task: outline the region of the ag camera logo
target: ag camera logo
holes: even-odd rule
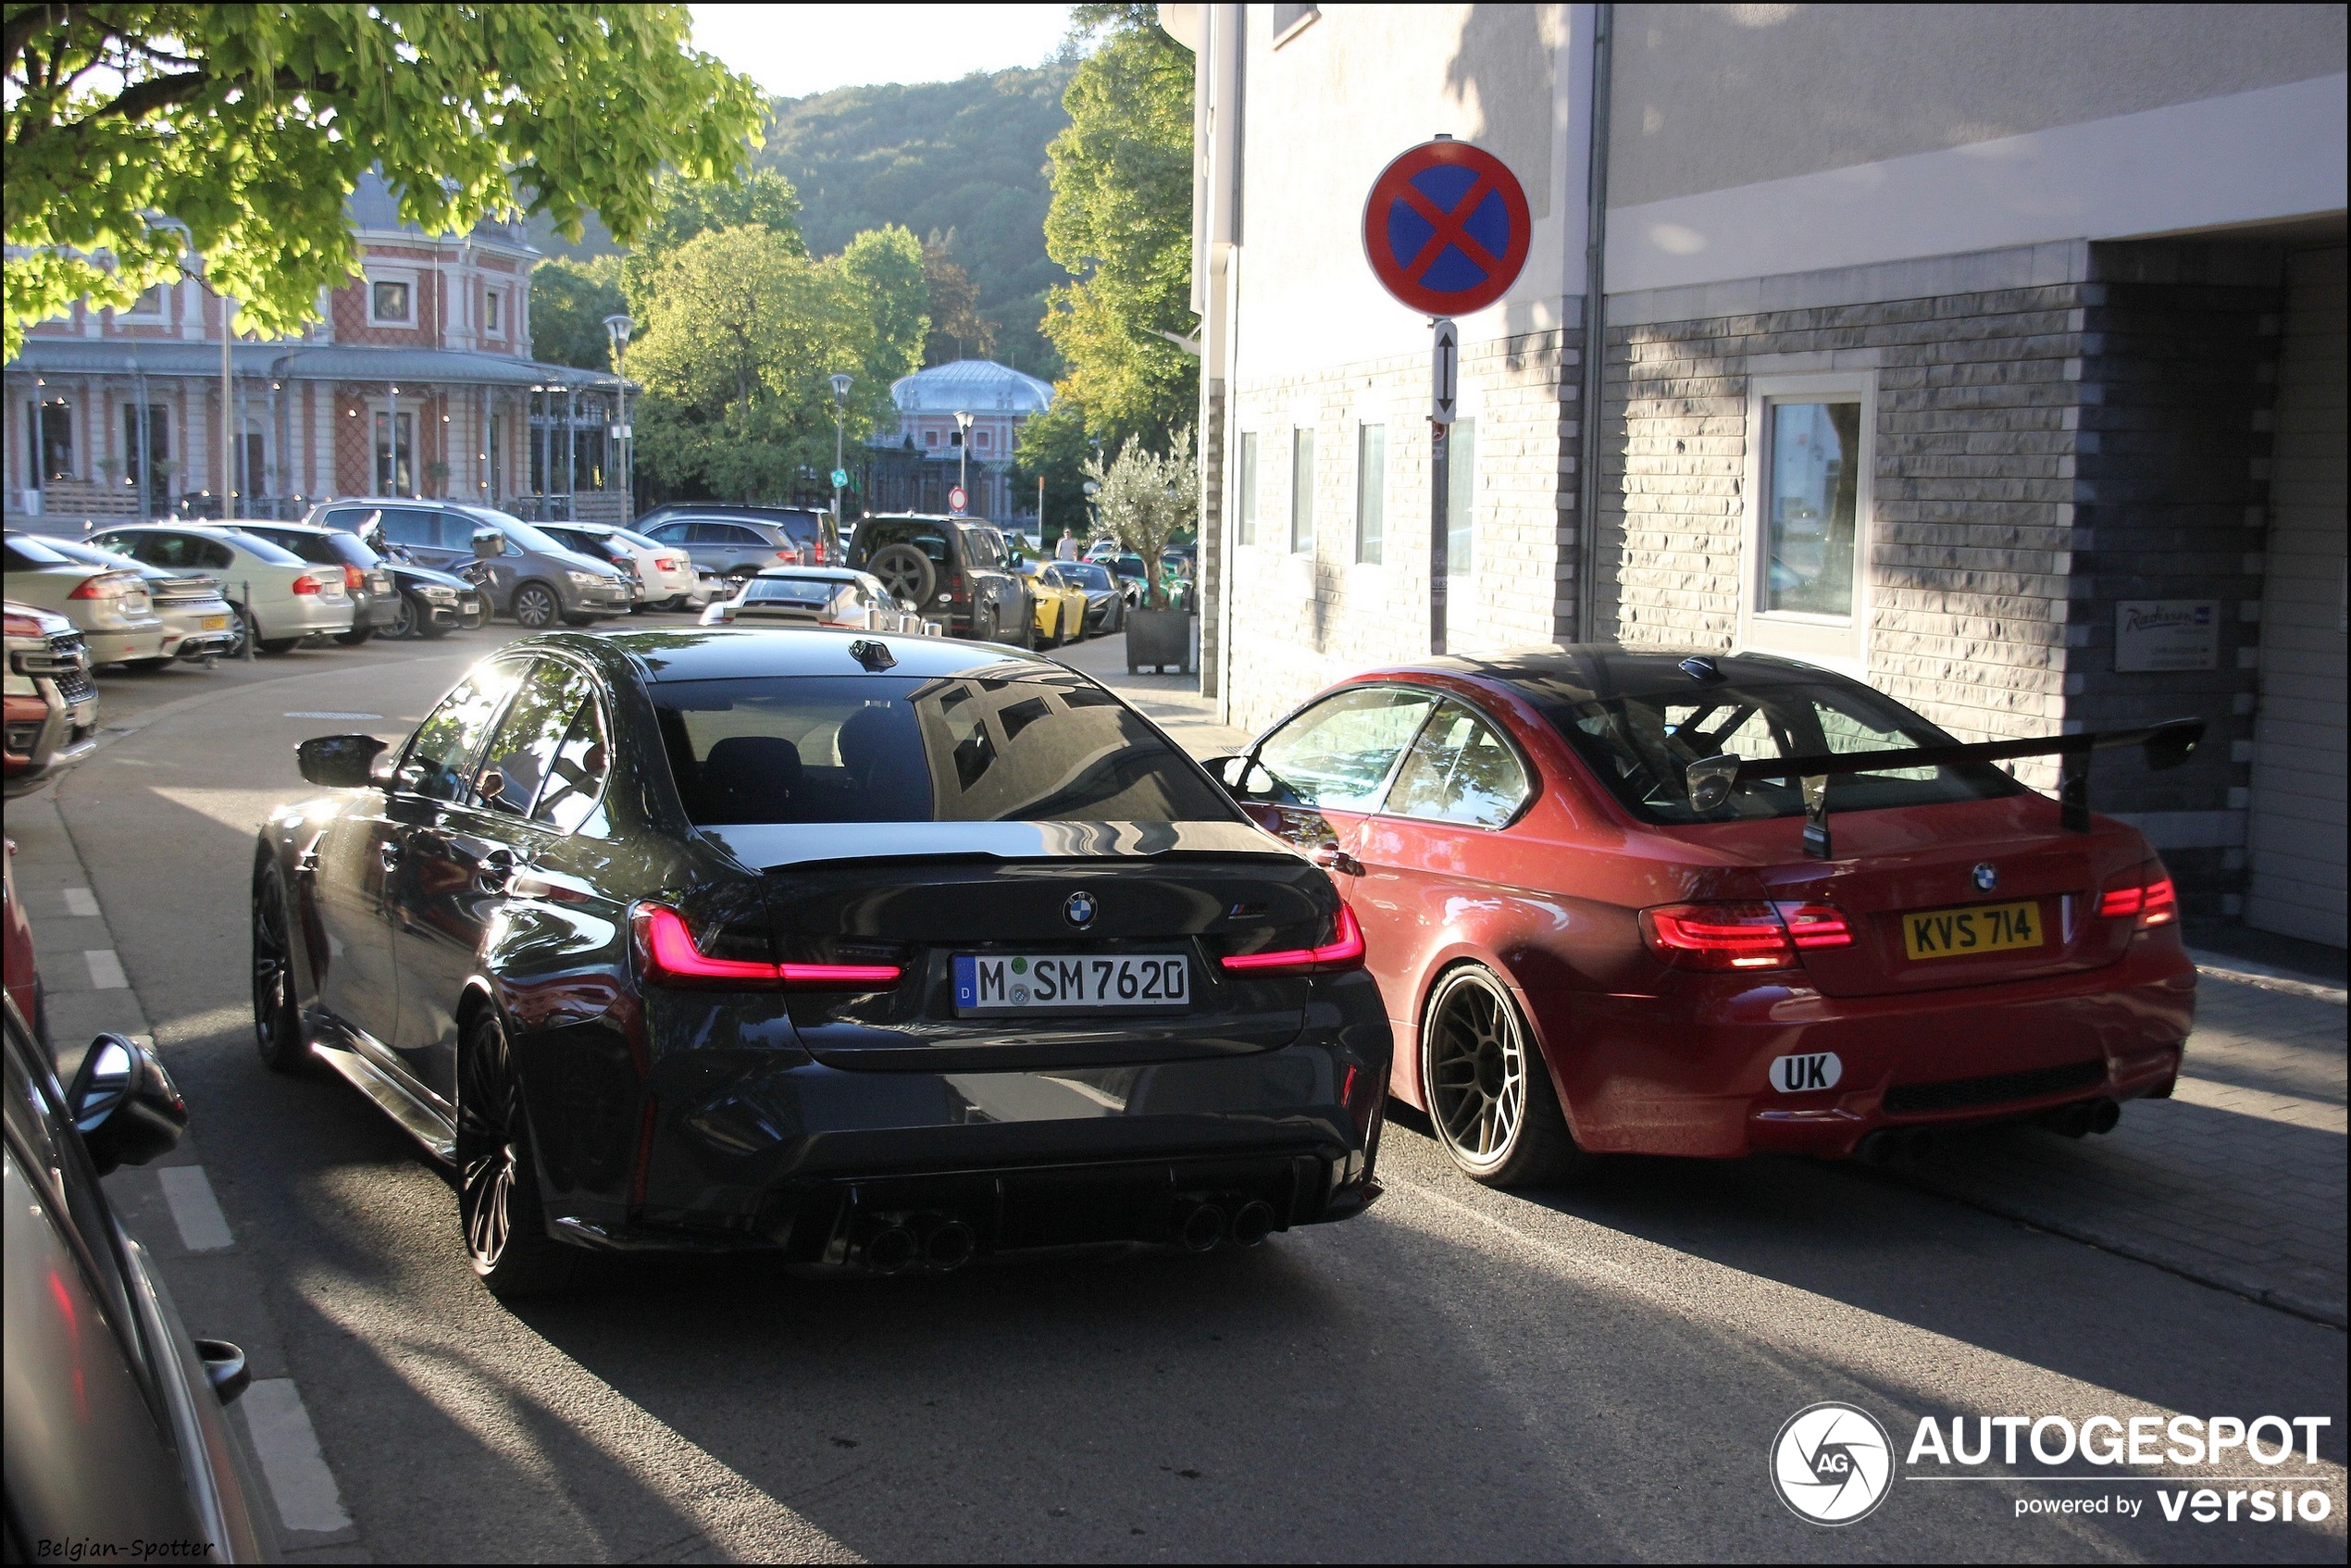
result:
[[[1771,1450],[1772,1480],[1778,1497],[1793,1512],[1810,1523],[1829,1526],[1849,1525],[1874,1512],[1890,1489],[1894,1467],[1889,1437],[1876,1419],[1853,1405],[1825,1400],[1799,1411],[1782,1426]]]

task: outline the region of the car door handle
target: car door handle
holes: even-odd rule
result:
[[[379,844],[379,860],[384,868],[389,871],[396,866],[402,857],[402,847],[396,840],[385,840]]]
[[[478,890],[486,893],[507,892],[510,879],[517,869],[517,859],[508,848],[495,847],[482,854],[476,865],[475,880]]]
[[[1313,858],[1318,865],[1351,877],[1361,877],[1365,873],[1362,863],[1336,844],[1325,844],[1314,852]]]

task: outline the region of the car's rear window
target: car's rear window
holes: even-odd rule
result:
[[[33,569],[41,566],[73,564],[70,557],[37,540],[10,538],[5,541],[7,569]]]
[[[657,684],[651,689],[671,765],[690,817],[701,825],[902,821],[1233,821],[1235,809],[1198,769],[1113,696],[1074,674],[1042,673],[1008,677],[784,677]]]
[[[252,536],[288,551],[308,563],[340,565],[343,558],[333,547],[329,535],[274,530],[261,531],[254,530]],[[348,535],[331,536],[352,538]]]
[[[1810,678],[1742,678],[1579,703],[1544,704],[1553,723],[1616,797],[1646,820],[1669,825],[1797,815],[1804,810],[1800,781],[1793,778],[1742,781],[1723,806],[1700,815],[1689,804],[1686,769],[1693,762],[1727,753],[1748,760],[1952,745],[1953,738],[1910,710],[1867,687],[1823,674]],[[1987,799],[2019,792],[2024,788],[1991,764],[1970,764],[1830,776],[1827,794],[1831,810],[1843,812]]]

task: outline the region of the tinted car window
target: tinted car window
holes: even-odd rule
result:
[[[1740,782],[1723,805],[1700,816],[1689,805],[1685,770],[1689,763],[1726,753],[1749,760],[1953,744],[1952,738],[1916,714],[1867,687],[1822,674],[1810,678],[1741,678],[1638,696],[1613,697],[1551,709],[1551,721],[1617,798],[1648,821],[1676,824],[1797,815],[1804,811],[1799,779],[1772,779]],[[1837,812],[1993,798],[2020,792],[2023,788],[1989,763],[1902,769],[1830,777],[1828,803]]]
[[[652,690],[673,770],[691,819],[706,825],[936,820],[1231,821],[1234,810],[1188,762],[1113,697],[1074,675],[1042,674],[1012,678],[808,677],[662,683]]]
[[[1006,564],[1001,539],[992,530],[975,528],[964,530],[967,559],[976,566],[1001,568]]]
[[[304,558],[292,551],[251,533],[239,529],[229,532],[228,540],[270,566],[293,566],[303,564]],[[218,540],[196,536],[198,544],[203,546],[200,564],[214,566],[226,566],[233,564],[233,558],[226,545]]]
[[[429,509],[418,508],[389,507],[382,510],[381,518],[385,538],[391,542],[423,547],[438,547],[443,544],[440,529],[442,515]],[[461,548],[471,529],[462,529],[458,543]]]
[[[6,569],[11,570],[33,570],[51,566],[73,564],[68,557],[36,540],[29,539],[9,539],[5,541]]]
[[[377,515],[377,509],[370,507],[350,507],[331,510],[323,515],[322,521],[324,525],[331,528],[355,531],[366,526],[368,520]]]
[[[1110,575],[1100,566],[1088,563],[1061,563],[1051,568],[1052,575],[1079,588],[1105,591],[1113,586]]]
[[[1372,811],[1397,756],[1412,739],[1436,701],[1430,694],[1401,688],[1372,687],[1344,691],[1306,710],[1266,739],[1256,754],[1289,801],[1304,805],[1352,811]]]
[[[504,533],[512,545],[523,552],[545,553],[564,549],[537,528],[509,514],[485,507],[454,508],[447,516],[448,522],[456,525],[457,542],[461,548],[467,545],[474,531],[485,524]]]
[[[271,530],[254,530],[254,536],[280,546],[308,563],[340,565],[343,559],[333,548],[329,536]]]
[[[688,541],[690,524],[679,521],[664,524],[653,530],[651,537],[661,543],[680,544]]]
[[[512,664],[495,665],[468,676],[429,714],[413,736],[397,777],[400,789],[430,799],[455,801],[466,799],[473,757],[501,702],[518,674]]]
[[[693,525],[693,542],[735,547],[757,547],[765,543],[765,540],[753,529],[740,525],[715,522],[703,522]]]
[[[1487,722],[1459,703],[1442,702],[1415,738],[1385,806],[1388,814],[1494,828],[1508,822],[1526,798],[1529,780],[1512,746]]]
[[[521,681],[486,752],[478,784],[481,805],[519,816],[529,815],[558,748],[590,688],[586,678],[565,664],[544,659],[535,662],[529,675]]]

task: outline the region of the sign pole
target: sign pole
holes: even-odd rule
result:
[[[1449,564],[1449,429],[1454,418],[1458,394],[1458,330],[1452,318],[1440,317],[1433,320],[1431,434],[1430,635],[1430,652],[1434,657],[1446,653]]]

